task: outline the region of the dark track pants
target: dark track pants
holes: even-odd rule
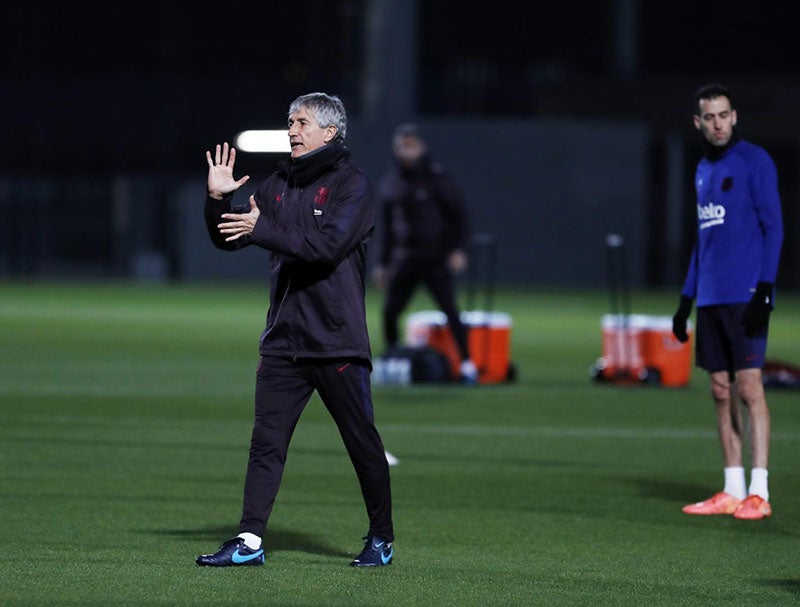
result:
[[[441,310],[446,316],[462,360],[469,358],[467,331],[460,319],[456,304],[454,280],[452,273],[444,263],[420,262],[415,261],[402,263],[392,269],[389,278],[383,309],[383,324],[385,341],[388,347],[398,344],[398,320],[400,315],[407,306],[417,287],[420,283],[424,284]]]
[[[243,511],[239,532],[248,532],[263,536],[280,485],[291,437],[303,410],[315,389],[335,421],[358,478],[369,521],[369,533],[391,542],[394,538],[391,507],[390,475],[381,438],[375,426],[370,383],[370,369],[363,360],[309,359],[294,361],[282,358],[261,356],[257,373],[255,399],[255,415],[244,492]]]

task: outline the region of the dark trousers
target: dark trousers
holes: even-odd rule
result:
[[[406,307],[419,284],[424,284],[440,309],[446,316],[462,360],[469,359],[469,353],[466,329],[460,319],[455,299],[454,279],[451,272],[444,263],[436,263],[417,261],[409,261],[397,265],[390,271],[383,309],[383,320],[384,336],[387,348],[398,344],[398,318]]]
[[[382,441],[374,423],[369,366],[362,360],[309,359],[296,361],[282,358],[262,356],[258,367],[255,396],[255,415],[244,491],[243,510],[239,531],[263,536],[281,482],[290,440],[303,409],[315,389],[335,421],[358,478],[369,521],[369,534],[393,542],[392,505],[389,470]]]

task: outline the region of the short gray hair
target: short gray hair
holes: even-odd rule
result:
[[[290,104],[288,115],[292,114],[305,106],[322,129],[331,126],[337,127],[337,134],[332,143],[343,143],[346,136],[347,120],[346,111],[343,103],[339,97],[320,92],[313,92],[298,97]]]

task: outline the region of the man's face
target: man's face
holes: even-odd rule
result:
[[[426,147],[424,143],[419,137],[412,135],[400,135],[395,138],[394,145],[394,153],[399,162],[406,167],[411,167],[415,165],[426,152]]]
[[[336,134],[337,130],[336,126],[320,127],[316,119],[305,106],[290,115],[288,121],[288,134],[290,141],[292,159],[300,157],[321,147],[332,141]]]
[[[700,116],[693,116],[694,125],[711,145],[718,147],[724,147],[729,141],[733,133],[733,129],[737,121],[736,111],[731,109],[730,100],[724,95],[710,99],[701,99],[699,103]]]

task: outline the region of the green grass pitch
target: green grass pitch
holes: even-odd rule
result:
[[[7,606],[259,605],[304,606],[719,605],[796,605],[800,594],[800,391],[769,390],[773,430],[770,469],[772,518],[748,523],[728,517],[688,517],[679,508],[721,489],[722,463],[705,375],[694,369],[687,388],[624,387],[593,383],[587,369],[601,353],[600,317],[609,310],[607,293],[540,289],[495,294],[495,308],[513,317],[511,356],[519,374],[515,382],[490,386],[374,386],[376,418],[387,448],[401,460],[392,470],[396,535],[394,565],[374,571],[347,567],[359,548],[367,523],[355,476],[331,420],[315,396],[303,414],[291,446],[285,474],[265,540],[266,566],[214,570],[195,566],[195,555],[213,550],[237,531],[249,437],[257,343],[266,312],[267,296],[264,285],[6,284],[0,284],[0,604]],[[800,364],[800,295],[782,293],[772,323],[769,358]],[[633,312],[670,316],[679,296],[676,290],[633,292]],[[380,293],[368,293],[373,352],[382,349],[379,326]],[[422,292],[409,311],[432,308]]]

